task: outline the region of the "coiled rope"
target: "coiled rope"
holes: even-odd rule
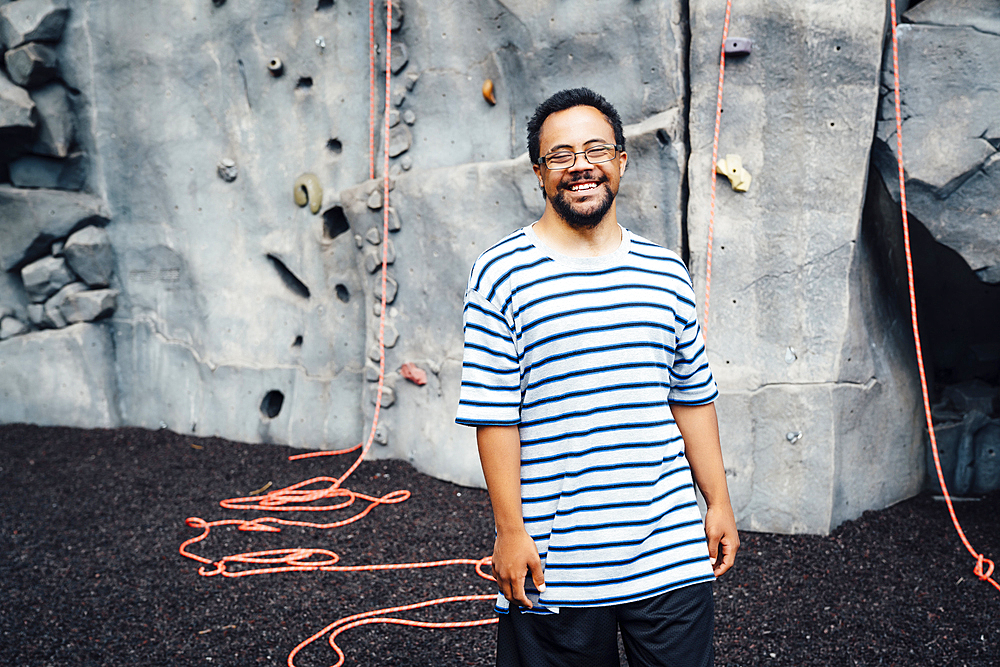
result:
[[[1000,585],[991,576],[994,570],[994,562],[975,550],[967,538],[958,520],[942,469],[932,417],[928,388],[922,354],[921,341],[918,324],[908,220],[902,147],[902,125],[899,76],[896,1],[890,0],[893,66],[895,119],[896,123],[896,151],[905,255],[906,263],[911,320],[926,423],[938,480],[953,524],[964,546],[976,561],[974,572],[979,579],[990,583],[1000,591]]]
[[[361,519],[377,506],[401,503],[411,497],[409,490],[398,490],[376,497],[355,492],[341,486],[359,466],[372,445],[377,428],[384,386],[385,364],[384,334],[386,310],[390,189],[388,143],[390,129],[391,43],[392,4],[389,0],[386,4],[385,97],[383,139],[383,213],[380,316],[379,325],[379,373],[371,429],[365,442],[346,449],[291,455],[289,460],[344,454],[360,450],[360,455],[343,475],[337,478],[320,476],[259,496],[249,496],[222,500],[219,505],[227,509],[274,512],[325,512],[345,509],[360,499],[369,503],[363,510],[346,519],[325,523],[283,519],[271,515],[252,520],[232,519],[208,521],[193,516],[185,520],[188,526],[202,529],[202,533],[183,542],[179,548],[179,554],[203,564],[197,572],[202,576],[240,577],[298,571],[350,572],[416,569],[460,565],[473,566],[477,574],[485,580],[495,581],[483,568],[491,564],[491,555],[477,559],[461,558],[423,562],[370,565],[339,565],[340,556],[333,551],[316,548],[292,548],[267,550],[230,555],[214,561],[188,551],[188,547],[206,540],[214,527],[234,525],[241,531],[280,532],[279,526],[297,526],[324,530],[342,527]],[[484,619],[448,622],[427,622],[389,616],[396,613],[458,602],[495,600],[495,593],[446,597],[359,613],[336,620],[297,645],[287,657],[287,667],[295,667],[294,658],[305,648],[329,633],[328,642],[339,658],[333,667],[341,667],[347,658],[335,639],[343,632],[363,625],[388,624],[425,628],[465,628],[498,623],[495,615]],[[370,99],[369,174],[374,180],[374,98],[374,0],[369,0]],[[249,565],[251,569],[229,570],[229,564]],[[309,503],[331,500],[332,504],[313,505]],[[326,484],[319,488],[307,488],[318,484]]]

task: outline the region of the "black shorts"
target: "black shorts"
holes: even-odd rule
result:
[[[497,636],[497,667],[620,667],[617,637],[619,628],[630,667],[710,667],[714,664],[713,633],[714,628],[712,582],[705,582],[676,589],[660,595],[630,603],[596,607],[562,607],[559,613],[548,615],[524,613],[512,602],[509,613],[500,615]]]

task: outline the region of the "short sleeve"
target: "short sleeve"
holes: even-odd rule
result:
[[[514,335],[510,325],[494,304],[481,295],[477,290],[471,288],[466,292],[464,314],[464,346],[462,380],[456,423],[471,426],[504,425],[517,425],[520,421],[521,389],[520,384],[520,367]]]
[[[704,339],[698,322],[695,307],[688,308],[688,319],[677,318],[675,326],[681,329],[677,332],[674,362],[671,371],[671,385],[668,397],[668,402],[683,405],[703,405],[713,402],[718,396],[718,389],[708,363]]]

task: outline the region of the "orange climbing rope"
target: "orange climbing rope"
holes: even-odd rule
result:
[[[384,386],[385,364],[384,330],[387,301],[387,281],[390,183],[389,172],[388,137],[390,130],[390,95],[392,2],[386,2],[385,100],[383,138],[383,211],[381,285],[379,332],[379,373],[371,429],[365,442],[346,449],[291,455],[290,460],[350,453],[361,449],[361,454],[341,477],[315,477],[261,496],[249,496],[222,500],[219,505],[227,509],[280,512],[329,511],[345,509],[360,499],[369,503],[361,511],[346,519],[325,523],[283,519],[267,516],[252,520],[232,519],[209,521],[196,517],[186,519],[187,526],[202,529],[202,533],[183,542],[179,548],[179,554],[203,564],[197,572],[203,576],[239,577],[297,571],[349,572],[417,569],[458,565],[473,565],[478,576],[491,581],[495,580],[482,569],[491,564],[491,556],[474,559],[462,558],[423,562],[370,565],[339,565],[340,556],[333,551],[317,548],[292,548],[267,550],[230,555],[214,561],[188,551],[188,547],[206,540],[215,526],[234,525],[241,531],[280,532],[279,526],[294,526],[321,529],[338,528],[360,520],[377,506],[403,502],[411,496],[408,490],[398,490],[376,497],[354,492],[341,486],[359,466],[372,445],[377,429]],[[336,642],[337,636],[350,629],[369,624],[391,624],[425,628],[464,628],[497,623],[496,616],[468,621],[430,622],[391,617],[389,614],[456,602],[495,600],[495,594],[457,596],[428,600],[408,605],[372,610],[338,619],[296,646],[288,656],[287,667],[295,667],[294,659],[303,649],[329,633],[328,642],[339,658],[333,667],[341,667],[347,658]],[[371,100],[369,173],[374,179],[374,1],[370,0],[370,50]],[[230,564],[245,568],[231,571]]]
[[[896,1],[890,0],[894,86],[894,98],[896,129],[896,143],[900,199],[911,318],[926,423],[928,430],[936,472],[945,501],[954,526],[963,544],[976,561],[974,572],[979,579],[990,583],[1000,591],[1000,584],[991,577],[994,570],[994,562],[975,550],[967,538],[957,518],[941,465],[931,410],[918,325],[906,198],[904,168],[902,153],[902,129],[899,76]]]
[[[703,318],[702,325],[703,336],[707,345],[707,333],[711,287],[712,267],[712,257],[714,241],[714,223],[715,219],[717,175],[716,170],[720,132],[725,66],[725,45],[728,35],[731,14],[732,0],[727,0],[723,30],[722,40],[720,44],[720,61],[712,156],[711,169],[710,204],[706,260],[706,281]]]

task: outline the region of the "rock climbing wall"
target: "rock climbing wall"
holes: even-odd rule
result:
[[[591,85],[614,99],[628,125],[633,157],[624,223],[676,249],[681,249],[686,41],[680,3],[590,3],[588,13],[560,2],[502,3],[486,0],[438,6],[415,1],[394,4],[389,150],[395,182],[391,238],[381,239],[381,195],[369,177],[368,7],[321,0],[276,3],[211,1],[127,9],[101,2],[18,0],[0,8],[13,17],[3,35],[7,68],[0,93],[18,149],[3,157],[9,184],[0,186],[2,217],[17,221],[2,230],[4,338],[0,361],[5,397],[0,419],[88,425],[134,425],[245,440],[337,449],[360,441],[370,420],[377,327],[375,255],[383,242],[392,245],[388,380],[376,455],[406,457],[424,471],[467,484],[482,484],[472,431],[453,425],[461,352],[461,305],[468,268],[484,247],[538,216],[543,202],[524,157],[525,123],[535,105],[560,86]],[[103,232],[104,256],[114,262],[110,284],[86,282],[61,251],[88,226]],[[7,388],[31,385],[40,366],[63,383],[38,409],[36,393]],[[377,6],[376,96],[384,95],[384,9]],[[588,64],[613,60],[624,66],[615,78]],[[404,362],[428,380],[422,386],[400,377]],[[375,148],[381,157],[382,104],[377,102]],[[89,373],[73,362],[79,354],[108,373]],[[79,323],[80,302],[95,323]],[[80,337],[100,339],[101,345],[81,346]]]
[[[1000,72],[995,65],[1000,53],[1000,4],[992,0],[925,0],[903,13],[898,38],[905,180],[920,321],[929,365],[934,403],[932,407],[944,477],[951,491],[957,494],[982,493],[1000,488],[1000,273],[1000,197],[1000,115]],[[883,59],[882,90],[869,186],[872,214],[867,217],[882,241],[890,275],[903,276],[899,207],[899,193],[891,53]],[[905,298],[906,285],[886,281],[898,300]],[[940,488],[933,471],[928,486]],[[927,447],[928,470],[935,467]]]
[[[750,189],[739,194],[719,175],[710,313],[706,326],[710,361],[720,384],[719,410],[730,490],[740,525],[753,530],[823,533],[867,509],[884,507],[919,490],[924,475],[913,363],[906,336],[907,323],[881,295],[871,249],[859,233],[866,186],[865,176],[878,101],[885,7],[881,0],[848,3],[760,1],[741,2],[732,19],[729,36],[753,40],[752,54],[727,60],[719,154],[737,154],[752,177]],[[691,197],[688,220],[696,292],[705,288],[712,147],[718,70],[717,44],[725,3],[701,1],[691,3]]]
[[[333,450],[366,438],[376,396],[382,248],[389,256],[385,322],[387,376],[373,456],[405,458],[425,472],[464,484],[482,485],[472,430],[453,425],[460,376],[462,298],[470,265],[483,249],[539,215],[544,205],[525,154],[525,125],[535,105],[560,88],[589,85],[616,104],[625,122],[630,162],[618,208],[622,224],[689,257],[697,293],[704,291],[711,151],[724,2],[536,0],[393,1],[389,134],[383,138],[382,101],[375,103],[376,179],[369,175],[368,5],[334,0],[201,0],[136,7],[90,0],[0,0],[4,63],[0,94],[0,421],[91,426],[137,426]],[[749,187],[739,193],[720,175],[708,347],[723,395],[719,402],[729,479],[740,524],[749,529],[823,533],[848,518],[914,494],[923,482],[924,456],[907,315],[899,304],[896,246],[887,241],[893,190],[882,149],[891,138],[883,95],[884,2],[744,1],[735,8],[730,36],[752,40],[751,53],[728,59],[720,154]],[[996,10],[989,0],[924,1],[911,8],[901,44],[904,70],[926,53],[932,75],[907,77],[908,130],[925,147],[909,173],[935,242],[951,242],[982,280],[995,280],[994,228],[980,222],[996,214],[989,181],[995,161],[994,91],[977,92],[948,73],[967,66],[989,77],[981,51],[996,39]],[[376,99],[384,95],[385,6],[376,2]],[[383,142],[388,144],[392,190],[386,203],[381,191]],[[943,131],[961,145],[946,156],[929,154]],[[930,112],[965,118],[960,128],[921,121]],[[937,58],[952,39],[966,45],[954,63]],[[944,4],[958,12],[950,23],[938,16]],[[866,178],[874,134],[876,169]]]

